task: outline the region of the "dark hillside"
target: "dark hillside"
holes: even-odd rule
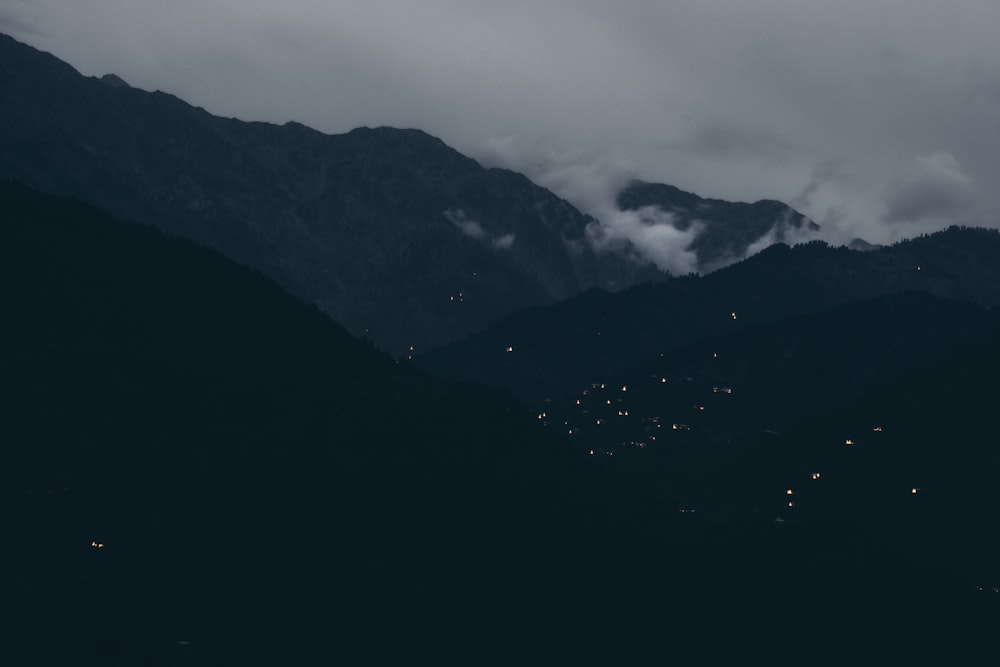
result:
[[[650,660],[731,659],[746,652],[787,657],[847,630],[885,654],[917,656],[991,620],[945,577],[845,522],[792,525],[777,533],[769,522],[720,523],[677,512],[576,449],[501,395],[430,379],[385,357],[258,275],[210,251],[137,225],[117,222],[94,208],[6,183],[0,186],[0,286],[5,325],[0,333],[0,494],[4,509],[4,539],[0,543],[0,636],[7,664],[156,665],[636,664]],[[910,603],[930,598],[949,613],[928,615]],[[775,625],[791,634],[777,646],[771,638]],[[906,587],[913,575],[928,583],[916,593]],[[851,559],[830,567],[848,543]]]
[[[686,277],[661,285],[638,286],[616,294],[594,290],[550,307],[529,309],[513,314],[476,335],[433,352],[418,360],[422,366],[441,374],[500,387],[536,404],[546,398],[568,397],[597,379],[619,376],[629,368],[653,358],[716,337],[774,325],[787,319],[867,299],[906,292],[923,292],[988,308],[1000,305],[1000,234],[994,230],[955,228],[867,253],[830,247],[818,242],[792,247],[776,245],[747,260],[703,277]]]
[[[417,375],[351,336],[316,310],[290,299],[270,281],[207,250],[136,225],[117,222],[76,201],[49,198],[8,183],[0,186],[4,320],[2,336],[2,492],[7,515],[0,559],[8,601],[4,644],[17,663],[172,664],[189,652],[197,664],[271,664],[315,656],[366,665],[379,650],[396,664],[413,646],[443,658],[474,649],[462,639],[446,649],[432,627],[463,622],[450,608],[473,591],[486,596],[490,582],[463,583],[481,558],[497,567],[507,557],[520,578],[546,565],[517,556],[524,540],[544,526],[564,524],[571,507],[585,525],[594,517],[585,470],[562,465],[558,447],[542,447],[522,412],[501,396],[465,389]],[[383,622],[394,629],[389,639],[376,635]]]

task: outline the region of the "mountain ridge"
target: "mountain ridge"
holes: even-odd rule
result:
[[[661,285],[638,285],[614,294],[594,289],[554,305],[516,312],[469,338],[451,344],[417,359],[423,367],[448,376],[475,379],[503,388],[535,404],[544,399],[563,396],[679,346],[852,302],[907,291],[920,291],[989,308],[1000,306],[1000,231],[955,227],[870,251],[857,251],[816,241],[791,247],[778,243],[744,261],[704,276],[681,277]],[[511,346],[516,353],[504,353]]]
[[[327,135],[294,122],[282,125],[218,118],[167,93],[145,91],[83,76],[55,58],[5,37],[0,38],[0,80],[7,91],[0,133],[0,174],[48,191],[85,198],[123,218],[151,224],[218,249],[265,272],[297,296],[318,305],[356,333],[365,333],[396,355],[412,344],[422,349],[479,327],[501,314],[532,303],[551,302],[594,284],[627,284],[636,278],[660,275],[652,266],[610,256],[598,257],[583,239],[590,218],[514,171],[487,169],[420,130],[360,128],[341,135]],[[470,221],[465,229],[448,219],[449,211]],[[461,305],[449,298],[462,293]]]
[[[424,351],[470,334],[522,307],[554,302],[593,287],[617,290],[637,283],[669,280],[630,240],[620,238],[606,248],[592,243],[589,234],[601,223],[515,171],[484,167],[419,129],[361,128],[331,136],[292,121],[281,125],[217,117],[166,92],[136,89],[114,75],[86,78],[69,65],[6,36],[0,36],[0,83],[7,93],[0,111],[0,175],[52,193],[73,195],[102,207],[120,218],[145,223],[213,247],[269,275],[294,295],[321,308],[355,334],[367,336],[395,356]],[[759,221],[750,233],[719,233],[724,226],[745,227],[738,214],[712,223],[709,238],[729,238],[726,252],[741,253],[763,233]]]

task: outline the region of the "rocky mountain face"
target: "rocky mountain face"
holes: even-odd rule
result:
[[[586,241],[585,229],[593,220],[518,173],[484,167],[421,131],[364,127],[333,137],[293,123],[280,126],[216,117],[165,93],[136,90],[114,75],[89,79],[57,59],[4,36],[0,38],[0,174],[53,193],[75,195],[126,219],[146,223],[210,246],[269,275],[294,294],[320,308],[356,333],[368,336],[394,355],[414,346],[419,350],[465,335],[524,305],[552,302],[593,286],[617,287],[665,277],[649,263],[619,255],[597,255]]]
[[[701,273],[706,273],[746,257],[748,252],[757,251],[775,243],[789,243],[808,239],[809,233],[819,231],[819,226],[786,204],[772,200],[763,200],[752,203],[731,202],[714,199],[706,199],[666,184],[634,181],[618,194],[616,204],[622,211],[638,211],[649,208],[669,216],[672,225],[682,231],[697,227],[700,231],[688,249],[695,252]]]
[[[601,224],[520,174],[502,169],[487,169],[420,130],[360,128],[343,135],[327,135],[293,122],[282,126],[216,117],[168,94],[135,89],[114,74],[89,78],[53,57],[0,34],[0,177],[14,178],[45,191],[76,196],[125,219],[148,224],[210,246],[265,273],[301,299],[314,304],[356,334],[367,336],[395,356],[424,351],[470,334],[522,307],[555,302],[595,286],[612,290],[669,278],[625,239],[595,251],[591,233]],[[715,269],[765,245],[815,227],[796,212],[778,201],[740,204],[704,199],[663,184],[634,183],[618,196],[622,210],[650,208],[669,214],[678,229],[697,225],[702,231],[692,244],[702,271]]]

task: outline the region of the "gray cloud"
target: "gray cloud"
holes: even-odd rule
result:
[[[610,250],[624,242],[631,242],[642,257],[653,262],[661,269],[680,276],[697,270],[697,257],[687,249],[702,229],[698,225],[683,231],[674,228],[671,215],[655,209],[647,208],[637,211],[622,211],[614,204],[617,193],[632,180],[639,176],[638,170],[622,158],[613,158],[605,153],[574,151],[560,153],[542,140],[527,142],[513,136],[488,142],[478,155],[485,164],[518,170],[526,174],[534,181],[574,204],[596,220],[588,228],[588,240],[598,252]]]
[[[957,222],[962,220],[975,198],[970,180],[953,155],[944,152],[918,157],[910,170],[892,185],[887,200],[887,209],[884,219],[889,222],[918,222],[928,220],[936,220]]]
[[[30,17],[31,12],[27,2],[23,0],[5,0],[13,5],[15,4],[20,6],[12,9],[0,7],[0,32],[35,37],[44,37],[45,33],[33,25],[33,23]]]
[[[488,236],[486,231],[479,222],[469,219],[463,211],[459,210],[447,210],[442,213],[447,219],[466,235],[477,240],[482,240]]]
[[[450,209],[443,212],[443,215],[463,233],[473,239],[490,243],[495,249],[508,250],[513,246],[517,236],[513,233],[494,236],[489,232],[477,221],[468,218],[464,211]]]
[[[510,249],[513,245],[516,239],[516,234],[510,233],[496,238],[492,242],[494,246],[499,249],[506,250]]]
[[[166,90],[218,114],[279,122],[294,119],[331,133],[363,125],[419,126],[478,159],[522,170],[589,212],[606,213],[608,193],[626,176],[670,183],[704,196],[749,201],[767,197],[792,202],[824,227],[824,237],[836,241],[858,236],[880,243],[955,221],[1000,226],[1000,193],[984,187],[1000,169],[1000,132],[996,112],[1000,97],[1000,4],[993,0],[842,0],[836,3],[790,3],[784,0],[669,1],[525,0],[424,0],[412,3],[384,0],[213,0],[77,0],[2,0],[1,28],[64,59],[88,75],[115,72],[137,87]],[[659,239],[634,221],[620,221],[621,233],[678,248],[683,240]],[[921,163],[933,155],[950,155],[958,170],[949,172],[940,158]]]

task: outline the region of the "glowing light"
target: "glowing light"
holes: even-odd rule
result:
[[[789,501],[787,505],[790,508],[795,507],[795,502],[793,501]]]
[[[821,476],[820,473],[816,472],[811,474],[811,478],[812,480],[816,480],[820,479]]]
[[[105,547],[104,543],[95,541],[92,541],[91,546],[93,548],[102,549]]]
[[[660,381],[661,383],[665,383],[667,382],[667,378],[663,377],[662,377]]]
[[[845,441],[845,445],[851,445],[855,444],[853,440],[854,439],[846,439]]]
[[[883,428],[881,426],[877,426],[872,429],[875,432],[883,432]]]
[[[731,315],[731,319],[736,320],[737,318],[737,316],[736,312],[732,312]]]
[[[514,351],[514,350],[513,346],[507,346],[506,351],[506,352],[511,353]]]
[[[790,496],[794,494],[794,491],[791,489],[787,489],[785,493]]]
[[[915,494],[914,495],[918,493],[920,489],[916,487],[912,487],[911,490],[911,494]]]
[[[621,389],[622,392],[626,392],[628,387],[623,385]]]
[[[596,452],[592,449],[590,449],[589,452],[590,455],[594,455],[595,453]]]

